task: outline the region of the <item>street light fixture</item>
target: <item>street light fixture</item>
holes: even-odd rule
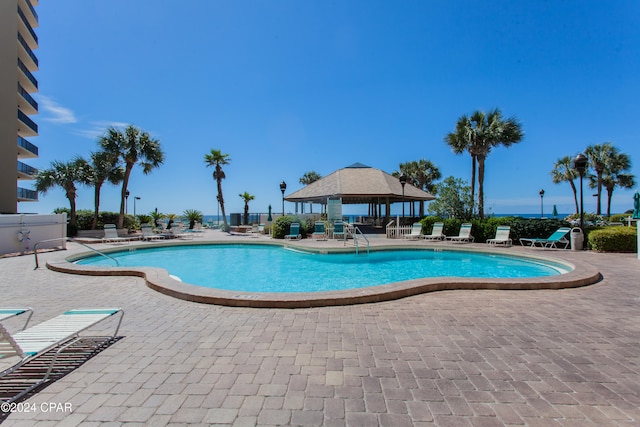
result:
[[[136,201],[141,199],[141,197],[135,196],[134,199],[134,217],[136,217]]]
[[[283,180],[280,184],[280,189],[282,193],[282,213],[283,217],[285,213],[284,206],[284,194],[286,190],[287,186],[285,182]]]
[[[400,175],[399,180],[402,186],[402,216],[404,219],[405,215],[405,185],[408,179],[407,175],[404,172]]]
[[[580,176],[580,228],[584,233],[583,223],[584,225],[584,215],[583,184],[583,179],[586,169],[588,158],[581,153],[576,156],[573,162],[575,168],[578,172]]]
[[[543,202],[543,198],[545,193],[544,189],[541,189],[539,192],[540,197],[541,201],[541,218],[544,218]]]

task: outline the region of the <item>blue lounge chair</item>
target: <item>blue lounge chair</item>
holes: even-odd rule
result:
[[[346,233],[344,223],[340,220],[336,220],[334,223],[333,234],[333,239],[337,239],[339,235],[344,240],[346,240]]]
[[[461,224],[461,227],[458,236],[446,236],[445,239],[454,242],[462,243],[463,242],[469,243],[474,241],[474,236],[471,236],[472,224],[468,223]]]
[[[327,240],[326,237],[326,232],[325,225],[324,221],[316,221],[314,225],[314,231],[312,234],[312,238],[313,238],[317,240]]]
[[[39,324],[14,334],[9,333],[4,326],[0,323],[0,359],[12,357],[19,357],[18,362],[0,373],[0,378],[10,374],[28,362],[53,349],[58,348],[55,354],[49,362],[48,368],[43,377],[27,388],[9,400],[14,401],[48,380],[52,372],[58,356],[65,350],[81,339],[79,333],[117,314],[120,315],[113,334],[105,339],[109,340],[115,338],[117,334],[122,320],[123,312],[121,308],[102,308],[100,309],[86,309],[72,310]]]
[[[559,245],[563,245],[561,249],[567,249],[570,243],[566,236],[572,229],[568,227],[561,227],[552,234],[552,235],[547,238],[521,238],[519,239],[522,246],[538,247],[543,248],[555,248],[560,249]],[[530,243],[528,245],[524,243]]]
[[[301,235],[299,231],[300,229],[300,224],[298,223],[291,223],[290,228],[290,230],[289,234],[285,236],[285,239],[289,240],[293,239],[300,240],[302,236]]]

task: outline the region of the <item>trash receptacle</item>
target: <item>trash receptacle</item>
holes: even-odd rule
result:
[[[577,227],[573,227],[575,228],[572,228],[570,234],[570,238],[571,250],[577,251],[583,249],[584,241],[584,236],[581,228]]]

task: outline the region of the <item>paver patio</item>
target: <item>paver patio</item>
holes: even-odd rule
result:
[[[549,251],[550,255],[569,260],[582,260],[596,266],[605,278],[597,284],[575,289],[523,291],[463,290],[428,293],[388,302],[347,306],[294,309],[238,308],[199,304],[172,298],[147,288],[141,278],[80,276],[58,273],[42,268],[35,270],[33,256],[0,259],[2,306],[30,306],[35,309],[34,324],[74,307],[119,306],[125,309],[121,340],[28,400],[37,411],[10,414],[3,426],[97,425],[214,425],[259,426],[281,425],[416,426],[640,426],[640,263],[635,254],[598,254],[590,252]],[[41,261],[61,259],[83,248],[70,243],[69,250],[42,254]],[[71,403],[72,411],[42,409],[41,403]],[[513,247],[504,251],[529,253],[533,250]]]

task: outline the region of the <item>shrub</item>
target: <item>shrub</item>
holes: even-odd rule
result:
[[[588,235],[587,239],[591,248],[596,251],[603,252],[637,252],[637,230],[633,227],[608,227],[602,229],[592,230]]]
[[[307,235],[312,233],[314,225],[307,221],[303,218],[292,215],[285,215],[287,216],[282,216],[276,219],[271,228],[272,237],[278,239],[284,239],[286,235],[290,234],[290,225],[295,222],[298,222],[300,225],[300,233],[304,239]]]
[[[90,230],[93,219],[94,211],[84,209],[76,211],[77,217],[77,226],[78,230]],[[119,213],[115,212],[100,212],[98,218],[97,229],[103,229],[105,224],[117,224]],[[133,215],[126,214],[124,218],[124,228],[129,229],[135,229],[137,226],[137,222]]]

